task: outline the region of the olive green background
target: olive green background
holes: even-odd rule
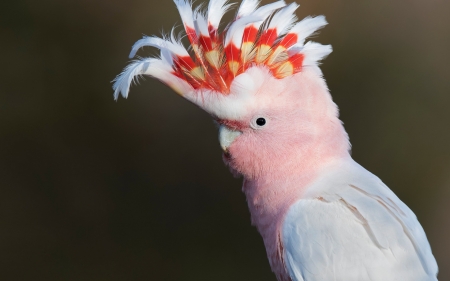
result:
[[[181,22],[172,0],[2,0],[0,6],[0,266],[1,280],[236,280],[276,280],[270,270],[261,238],[251,224],[240,179],[234,179],[222,162],[216,128],[209,116],[155,80],[146,79],[132,89],[129,99],[113,100],[110,81],[126,66],[131,45],[143,35],[158,34]],[[426,231],[441,269],[440,280],[450,280],[450,14],[450,0],[303,0],[297,16],[325,14],[330,24],[314,40],[333,45],[334,51],[324,62],[322,68],[351,140],[355,160],[377,175],[413,209]],[[138,53],[142,56],[156,54],[155,50],[147,48]]]

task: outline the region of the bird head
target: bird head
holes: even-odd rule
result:
[[[283,176],[306,165],[346,154],[349,148],[347,136],[338,117],[338,110],[332,100],[318,65],[319,61],[332,52],[331,46],[312,42],[305,43],[306,39],[327,24],[323,16],[308,17],[298,22],[294,12],[299,6],[295,3],[288,5],[282,0],[260,7],[258,0],[243,0],[234,19],[223,31],[219,32],[219,26],[222,16],[233,6],[225,0],[210,0],[207,10],[193,9],[189,0],[174,0],[183,21],[185,31],[191,45],[188,51],[174,33],[161,37],[146,37],[136,42],[129,57],[134,57],[138,49],[144,46],[151,46],[160,49],[160,58],[145,58],[134,61],[116,78],[113,88],[116,100],[121,93],[126,99],[131,84],[136,76],[145,75],[152,76],[169,86],[180,95],[209,113],[219,125],[219,140],[224,153],[224,160],[235,171],[249,178],[256,178],[264,174],[275,174]]]

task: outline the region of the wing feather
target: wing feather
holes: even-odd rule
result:
[[[308,280],[337,280],[354,281],[361,280],[384,281],[404,280],[425,281],[435,281],[438,269],[425,234],[415,215],[394,193],[375,176],[354,162],[352,162],[332,169],[318,181],[309,187],[305,196],[291,207],[285,219],[283,230],[284,257],[287,269],[293,281]]]

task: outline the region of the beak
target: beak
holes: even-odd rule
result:
[[[240,131],[231,130],[231,129],[224,125],[221,125],[219,128],[219,141],[223,151],[226,153],[229,147],[238,136],[242,134]]]

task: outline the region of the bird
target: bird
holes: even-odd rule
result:
[[[233,174],[243,176],[243,187],[251,217],[251,222],[261,234],[271,268],[278,281],[437,281],[438,267],[425,233],[415,215],[380,179],[353,160],[349,138],[339,117],[338,108],[332,98],[318,64],[333,51],[331,46],[308,40],[328,23],[324,16],[307,17],[301,20],[295,17],[299,4],[276,1],[262,6],[259,0],[243,0],[239,6],[224,0],[210,0],[208,4],[194,8],[191,0],[173,0],[182,18],[184,33],[176,34],[175,28],[160,37],[146,35],[132,46],[130,58],[134,57],[140,48],[147,46],[159,49],[160,56],[134,59],[113,82],[114,98],[127,98],[131,84],[143,75],[155,78],[168,86],[181,96],[207,112],[218,125],[219,137],[223,160]],[[224,14],[234,9],[236,16],[224,27],[220,25]],[[185,36],[190,43],[187,49],[181,41]]]

